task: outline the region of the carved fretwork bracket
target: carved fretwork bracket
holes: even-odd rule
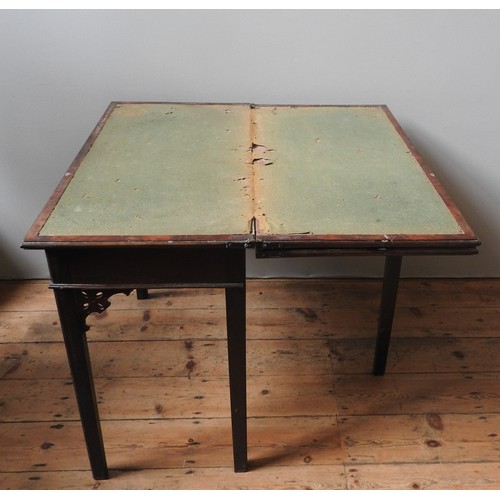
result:
[[[123,293],[128,296],[132,291],[134,289],[106,289],[102,290],[94,289],[82,289],[80,292],[80,300],[84,321],[92,313],[102,313],[111,305],[109,298],[113,295],[119,293]],[[87,330],[90,328],[86,325]]]

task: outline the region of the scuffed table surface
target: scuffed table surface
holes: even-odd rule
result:
[[[367,234],[371,235],[422,234],[461,234],[461,229],[381,107],[339,107],[257,108],[255,137],[266,150],[267,164],[256,164],[257,217],[261,234]]]
[[[115,107],[39,235],[183,235],[238,234],[249,232],[249,215],[252,209],[248,183],[251,179],[248,161],[248,138],[249,106],[157,104],[127,103]]]
[[[313,247],[336,243],[385,250],[385,243],[415,248],[475,247],[480,243],[434,176],[423,164],[402,130],[385,106],[265,106],[242,104],[131,103],[112,103],[25,239],[23,246],[37,248],[61,244],[89,245],[111,243],[159,244],[184,242],[224,244],[228,242],[247,245],[278,242]]]

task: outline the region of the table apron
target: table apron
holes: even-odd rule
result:
[[[256,259],[277,258],[308,257],[361,256],[359,257],[376,256],[414,256],[437,255],[471,255],[479,253],[476,247],[463,247],[394,247],[390,248],[386,247],[362,248],[349,247],[329,248],[291,248],[269,247],[265,248],[257,247],[255,251]]]
[[[134,247],[92,248],[77,247],[79,248],[52,248],[46,250],[52,283],[51,288],[162,288],[187,287],[213,287],[228,288],[242,285],[245,280],[245,250],[241,248],[187,247]]]

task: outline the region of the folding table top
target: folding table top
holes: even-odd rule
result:
[[[434,176],[424,165],[386,106],[259,106],[242,104],[112,103],[93,132],[23,242],[25,247],[42,247],[58,245],[135,244],[225,244],[231,242],[249,245],[265,242],[314,247],[334,244],[380,246],[381,242],[399,244],[476,246],[480,243]]]

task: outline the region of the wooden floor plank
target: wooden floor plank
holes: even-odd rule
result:
[[[500,336],[496,338],[403,338],[394,335],[391,342],[387,363],[386,373],[434,373],[455,372],[459,373],[476,372],[497,372],[500,368],[498,361],[498,353],[500,349]],[[340,339],[329,341],[335,373],[370,373],[374,347],[374,339]]]
[[[112,307],[101,314],[94,314],[86,321],[91,328],[88,334],[89,340],[100,341],[213,339],[222,339],[226,338],[225,311],[221,309],[175,309],[117,310]],[[306,308],[261,309],[249,313],[248,328],[248,338],[258,340],[288,338],[302,339],[325,338],[374,338],[378,309],[345,307],[316,309]],[[500,323],[500,308],[486,307],[464,308],[430,308],[397,308],[394,325],[394,333],[399,337],[497,337]],[[33,342],[49,342],[62,341],[57,311],[41,311],[13,312],[9,311],[0,313],[0,343]]]
[[[393,415],[347,416],[339,418],[339,430],[347,455],[346,461],[354,464],[365,463],[423,463],[490,462],[497,462],[500,455],[500,438],[497,433],[500,428],[500,414],[467,415],[445,414],[436,414],[416,415],[408,414],[406,415]]]
[[[407,373],[387,374],[383,377],[374,377],[369,374],[334,375],[335,392],[340,415],[382,415],[424,413],[500,413],[500,373],[458,373]]]
[[[227,346],[225,341],[186,340],[180,341],[93,342],[88,343],[93,366],[94,377],[169,377],[176,376],[195,377],[224,377],[228,375],[227,360]],[[252,375],[321,374],[331,373],[329,345],[323,340],[298,341],[285,339],[286,340],[248,341],[248,370]],[[65,356],[64,344],[59,343],[9,344],[0,344],[0,378],[19,379],[69,378],[69,370]]]
[[[346,485],[343,466],[304,465],[299,467],[276,466],[271,469],[259,469],[243,474],[233,474],[231,468],[163,469],[112,471],[110,481],[94,481],[88,471],[66,471],[46,472],[42,471],[15,473],[0,473],[0,483],[4,489],[33,490],[38,489],[77,490],[141,490],[145,489],[162,490],[198,489],[223,490],[229,489],[272,490],[329,490],[344,489]],[[442,466],[423,464],[402,464],[362,465],[348,468],[347,477],[347,485],[348,489],[371,490],[414,490],[418,489],[441,490],[500,490],[500,463],[461,463]],[[228,476],[232,476],[231,482],[227,481]]]
[[[426,463],[433,464],[471,462],[497,462],[500,450],[500,440],[497,434],[500,422],[499,415],[420,415],[341,417],[338,427],[334,418],[326,417],[249,418],[249,457],[252,468],[263,468],[277,465],[322,464],[356,464]],[[109,466],[114,469],[130,469],[201,467],[232,467],[232,456],[229,418],[204,419],[184,419],[102,421]],[[3,423],[0,438],[1,447],[12,451],[0,458],[0,471],[77,470],[89,468],[79,422],[67,422],[55,424],[48,422]]]
[[[95,377],[163,377],[180,376],[223,377],[227,375],[226,341],[203,341],[169,341],[105,342],[89,343]],[[336,341],[283,339],[264,341],[248,341],[248,371],[254,375],[319,374],[331,373],[331,360],[335,374],[370,373],[375,340],[368,339],[340,340]],[[500,338],[418,339],[394,337],[388,359],[387,373],[444,373],[448,372],[467,373],[487,373],[499,370],[497,353],[500,349]],[[31,344],[0,344],[0,378],[18,379],[69,378],[69,373],[63,343],[35,343]]]
[[[357,465],[347,468],[348,489],[371,490],[406,490],[410,489],[415,490],[495,490],[500,489],[500,462],[481,463],[469,462],[452,464],[391,464]]]
[[[114,469],[133,469],[203,467],[233,467],[231,440],[230,418],[217,418],[212,419],[183,419],[104,421],[102,425],[109,468]],[[274,418],[250,418],[248,422],[250,465],[252,469],[277,465],[328,464],[338,465],[343,463],[344,451],[341,445],[335,419],[328,417],[278,417]],[[31,423],[3,423],[0,437],[0,447],[11,451],[0,457],[0,472],[51,470],[88,470],[88,461],[81,429],[79,422],[67,422],[54,424],[50,422],[35,422]]]
[[[6,489],[17,489],[98,490],[229,490],[334,490],[346,488],[346,479],[343,465],[328,465],[328,466],[304,464],[297,467],[283,466],[275,466],[271,468],[258,468],[243,474],[234,474],[230,467],[207,468],[192,468],[188,465],[183,469],[159,469],[111,471],[111,478],[106,481],[94,481],[88,471],[68,471],[46,472],[41,471],[17,473],[0,473],[0,483]]]
[[[165,378],[96,378],[95,384],[101,420],[184,418],[209,418],[230,416],[228,378],[173,377]],[[291,385],[289,376],[251,376],[248,380],[248,416],[291,416],[308,415],[312,416],[333,415],[337,413],[336,398],[331,375],[314,374],[297,377]],[[2,397],[0,407],[0,421],[5,422],[79,420],[72,384],[69,379],[49,379],[33,380],[28,384],[23,379],[13,380],[3,379],[2,384]]]
[[[247,288],[248,300],[248,307],[261,309],[274,308],[308,307],[319,308],[330,306],[377,307],[379,303],[381,280],[375,279],[360,280],[280,279],[255,280],[249,279]],[[451,279],[429,280],[401,279],[398,297],[398,307],[455,307],[458,301],[465,307],[496,305],[500,304],[500,285],[496,279]],[[198,308],[224,308],[224,292],[219,289],[169,289],[152,291],[150,301],[135,301],[135,293],[128,298],[121,294],[114,295],[111,300],[114,307],[130,309],[169,308],[191,308],[195,299]],[[27,310],[56,310],[52,292],[48,287],[48,280],[26,282],[0,282],[0,310],[6,311]]]
[[[333,383],[328,375],[302,375],[291,382],[289,376],[251,376],[248,381],[248,406],[250,416],[323,415],[337,413],[341,415],[395,415],[415,413],[467,413],[471,414],[500,413],[500,386],[498,373],[456,376],[458,374],[389,374],[382,378],[369,375],[336,376]],[[96,389],[102,419],[219,417],[228,415],[228,379],[175,377],[165,379],[156,378],[96,378]],[[69,379],[42,379],[26,384],[25,380],[2,380],[2,396],[0,408],[0,422],[65,420],[78,419],[72,384]]]
[[[319,308],[327,306],[340,306],[377,307],[379,303],[381,284],[381,280],[299,280],[255,280],[255,288],[251,280],[248,287],[249,295],[249,303],[255,308],[308,307]],[[400,284],[397,303],[401,307],[433,307],[437,305],[444,307],[455,307],[458,301],[463,307],[497,305],[500,301],[500,287],[498,281],[494,279],[476,280],[424,280],[402,279]]]

